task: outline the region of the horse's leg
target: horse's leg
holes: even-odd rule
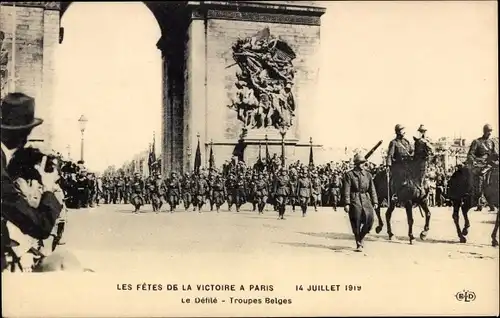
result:
[[[387,231],[389,238],[390,241],[394,235],[392,232],[391,221],[392,214],[395,208],[396,202],[391,200],[388,208],[385,215],[386,217],[387,229]]]
[[[380,204],[375,210],[376,215],[378,224],[375,230],[375,231],[377,234],[381,232],[383,228],[384,224],[382,219],[381,216],[381,209]]]
[[[427,201],[423,200],[420,204],[420,206],[424,212],[425,214],[425,222],[424,229],[420,234],[420,238],[421,240],[425,240],[426,237],[430,228],[430,224],[431,214]]]
[[[498,231],[500,224],[500,213],[497,208],[497,213],[495,225],[491,235],[492,241],[492,246],[495,247],[499,245],[499,243],[496,237],[497,237]]]
[[[456,230],[461,243],[465,243],[466,242],[466,238],[463,235],[460,227],[459,218],[459,213],[462,203],[460,200],[454,200],[452,201],[453,207],[453,212],[452,217],[455,224]]]
[[[464,227],[462,231],[462,236],[465,238],[468,234],[468,230],[470,227],[470,222],[468,216],[468,211],[470,210],[471,206],[472,203],[470,199],[466,200],[465,201],[461,208],[462,210],[462,214],[464,218]]]
[[[405,204],[405,208],[407,216],[408,228],[408,235],[410,244],[413,244],[413,240],[415,239],[413,235],[413,226],[414,222],[413,215],[413,210],[412,203],[410,202],[406,202]]]

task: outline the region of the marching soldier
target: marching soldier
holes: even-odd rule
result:
[[[110,200],[113,204],[117,204],[117,178],[114,176],[113,176],[110,181],[109,185],[110,189]]]
[[[132,191],[132,181],[129,175],[124,178],[125,182],[125,191],[124,204],[128,204],[130,200],[130,198]]]
[[[318,176],[317,174],[313,174],[312,177],[312,202],[315,210],[317,213],[317,207],[321,205],[322,201],[321,201],[323,186],[323,184],[321,180]]]
[[[498,160],[498,151],[497,147],[491,138],[492,129],[491,125],[487,124],[483,126],[483,136],[475,140],[471,143],[467,158],[467,164],[472,172],[469,183],[474,185],[475,195],[478,201],[476,203],[479,210],[481,207],[481,199],[483,191],[484,179],[486,172],[491,164],[491,160],[494,160],[493,156],[497,156],[496,160]]]
[[[403,125],[397,124],[395,127],[396,138],[391,141],[388,149],[386,163],[389,171],[390,169],[391,182],[390,191],[393,199],[395,199],[397,190],[399,189],[406,179],[410,177],[411,170],[410,165],[414,153],[413,147],[409,141],[404,137],[405,133]]]
[[[302,170],[299,177],[297,184],[297,191],[296,191],[298,196],[299,202],[302,212],[302,216],[305,217],[307,212],[307,208],[310,198],[312,194],[312,183],[305,170]]]
[[[219,213],[220,208],[224,202],[227,194],[226,188],[223,180],[222,179],[221,175],[217,174],[212,185],[212,198],[214,205],[215,203],[217,213]]]
[[[290,193],[289,202],[292,206],[292,212],[295,212],[295,209],[296,205],[300,205],[297,192],[298,178],[298,174],[296,169],[292,168],[289,175],[290,179],[290,189],[291,189]]]
[[[268,192],[269,185],[268,183],[264,178],[263,172],[258,175],[258,179],[254,182],[253,187],[254,187],[253,191],[258,208],[259,214],[263,214],[264,209],[268,198]]]
[[[182,181],[182,186],[181,184],[182,190],[182,198],[184,206],[186,211],[188,210],[193,200],[193,190],[195,182],[191,177],[188,172],[186,172]],[[197,208],[193,205],[193,211]]]
[[[228,210],[231,211],[233,203],[234,205],[236,201],[236,178],[235,174],[231,171],[228,176],[226,180],[227,199],[228,205]]]
[[[286,168],[282,167],[279,175],[275,179],[274,183],[273,192],[275,199],[277,209],[279,214],[278,219],[284,220],[284,215],[286,207],[286,201],[290,194],[290,180],[287,173]]]
[[[195,210],[197,205],[199,213],[200,213],[202,212],[202,208],[205,202],[208,191],[209,186],[206,180],[205,179],[205,175],[203,174],[199,174],[196,178],[196,180],[194,190],[194,194],[196,199],[195,203],[196,205],[194,210]]]
[[[373,224],[373,214],[378,205],[377,196],[371,174],[362,167],[366,161],[364,157],[357,153],[354,157],[354,169],[345,174],[343,192],[345,200],[345,205],[344,209],[348,213],[353,233],[355,238],[358,252],[362,250],[364,237],[370,232]]]
[[[144,203],[144,188],[145,186],[143,181],[140,177],[139,173],[136,173],[132,182],[132,189],[131,202],[134,206],[135,208],[134,213],[139,213],[140,207],[145,204]]]
[[[178,181],[177,172],[173,171],[167,183],[168,204],[170,205],[170,212],[173,213],[179,203],[181,190],[181,184],[179,180]]]
[[[340,195],[341,181],[342,183],[340,175],[336,172],[333,172],[333,173],[330,179],[330,186],[329,184],[332,206],[334,211],[337,211],[337,207]]]
[[[235,198],[236,212],[240,212],[240,208],[246,201],[246,183],[244,177],[244,175],[237,175],[236,178],[236,185]]]
[[[117,192],[117,200],[120,205],[122,202],[125,203],[125,196],[126,198],[125,192],[126,184],[125,186],[125,181],[123,177],[124,176],[120,176],[117,181],[117,186],[116,184]]]

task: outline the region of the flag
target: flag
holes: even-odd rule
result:
[[[200,169],[201,165],[201,156],[200,143],[198,138],[198,142],[195,154],[194,166],[194,170],[196,174],[199,174]]]
[[[313,150],[312,142],[310,146],[309,161],[309,166],[312,166],[310,167],[314,166]]]
[[[262,162],[261,146],[261,145],[260,141],[259,144],[259,154],[258,161],[261,162]]]
[[[213,150],[213,146],[211,142],[210,147],[210,152],[209,163],[209,167],[210,169],[215,168],[215,160]]]

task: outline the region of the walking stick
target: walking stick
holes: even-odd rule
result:
[[[390,180],[389,171],[389,167],[387,167],[386,170],[387,187],[387,200],[388,208],[389,208],[391,203],[389,202],[391,202],[390,197]]]

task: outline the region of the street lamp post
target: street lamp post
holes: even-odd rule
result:
[[[281,126],[279,129],[279,131],[281,135],[281,155],[282,167],[285,167],[285,136],[287,131],[287,127],[285,126]]]
[[[84,161],[84,134],[87,122],[88,122],[88,119],[83,115],[82,114],[78,121],[79,123],[81,134],[81,161]]]

